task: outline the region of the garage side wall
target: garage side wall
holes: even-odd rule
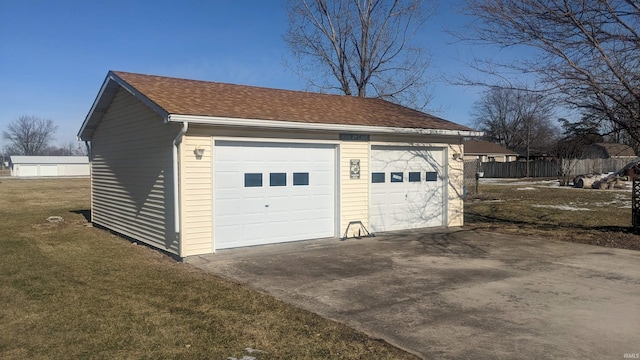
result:
[[[350,221],[361,221],[368,230],[369,226],[369,171],[370,147],[368,142],[342,142],[340,146],[340,204],[341,214],[340,231],[339,236],[343,237]],[[359,178],[351,178],[351,160],[356,160],[359,162],[360,172]],[[351,226],[346,236],[349,237],[357,236],[360,226]]]
[[[451,144],[449,146],[447,159],[449,184],[448,185],[448,221],[447,226],[464,226],[463,215],[463,195],[464,173],[464,161],[460,158],[453,159],[453,154],[463,154],[463,145],[459,144]]]
[[[106,113],[96,129],[92,139],[92,222],[134,239],[174,254],[179,255],[179,245],[174,226],[172,141],[180,130],[176,124],[164,124],[162,118],[125,90],[119,89]]]
[[[213,252],[212,245],[213,224],[212,203],[213,197],[212,168],[213,150],[211,136],[193,136],[188,135],[184,138],[181,148],[181,175],[181,185],[182,233],[182,257]],[[202,157],[197,157],[195,153],[196,147],[204,151]]]

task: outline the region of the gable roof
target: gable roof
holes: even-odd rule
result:
[[[467,140],[463,142],[464,150],[464,154],[471,155],[486,155],[491,154],[514,155],[518,154],[499,145],[488,141],[480,140]]]
[[[481,134],[465,126],[434,116],[380,99],[285,90],[157,76],[115,71],[110,71],[97,97],[78,134],[81,139],[86,140],[90,139],[97,124],[101,119],[119,88],[123,87],[163,117],[166,122],[177,122],[188,121],[192,122],[241,126],[255,123],[256,126],[277,123],[283,127],[299,124],[298,128],[327,128],[322,125],[334,125],[338,128],[369,127],[395,129],[429,130],[433,133],[458,134],[465,136],[477,136]]]
[[[607,156],[612,157],[635,157],[636,155],[633,149],[628,145],[616,143],[596,143],[592,146],[602,149]]]

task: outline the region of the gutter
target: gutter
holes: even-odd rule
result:
[[[178,149],[183,137],[187,131],[189,123],[185,120],[182,127],[180,131],[173,141],[173,181],[174,203],[174,211],[175,231],[177,237],[180,233],[180,209],[179,168]]]
[[[236,118],[218,117],[191,115],[182,115],[170,114],[167,118],[167,122],[189,122],[193,124],[221,125],[228,126],[256,127],[280,129],[307,130],[316,130],[350,132],[375,133],[411,134],[426,135],[457,136],[470,137],[479,137],[484,135],[482,132],[465,130],[451,130],[419,128],[407,128],[376,126],[317,123],[313,123],[289,121],[267,120]]]

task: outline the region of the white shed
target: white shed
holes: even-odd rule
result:
[[[109,72],[78,134],[79,138],[89,143],[92,172],[92,222],[180,257],[209,253],[221,249],[318,238],[352,236],[364,230],[349,223],[360,223],[371,232],[438,226],[461,226],[463,222],[462,188],[463,184],[462,139],[481,134],[464,126],[383,100],[254,87],[120,72]]]
[[[89,160],[87,156],[11,156],[10,161],[11,175],[18,177],[53,177],[76,176],[90,176]]]

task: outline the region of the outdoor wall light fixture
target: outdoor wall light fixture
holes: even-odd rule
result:
[[[197,159],[201,159],[205,151],[205,149],[198,146],[194,149],[194,153]]]
[[[462,154],[455,152],[457,153],[453,153],[453,159],[456,160],[460,160],[462,156],[460,155]]]

